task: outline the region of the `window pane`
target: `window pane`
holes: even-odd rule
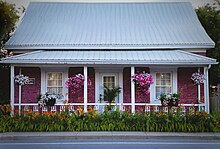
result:
[[[157,98],[160,94],[165,93],[171,93],[172,90],[171,85],[171,73],[156,73],[156,96]]]
[[[115,87],[115,77],[113,76],[104,76],[103,79],[103,85],[111,89],[111,88]]]
[[[166,80],[166,85],[170,86],[171,85],[170,80]]]
[[[165,80],[161,80],[161,85],[166,85],[166,81]]]
[[[58,83],[57,85],[59,86],[62,86],[62,80],[58,80],[57,84]]]
[[[170,73],[166,73],[165,75],[165,79],[166,79],[170,80],[170,76],[171,78]]]
[[[160,85],[161,81],[160,79],[156,79],[156,85]]]
[[[47,83],[47,92],[49,93],[58,95],[58,94],[62,95],[62,89],[63,91],[62,82],[62,73],[48,73],[47,78],[48,78]]]

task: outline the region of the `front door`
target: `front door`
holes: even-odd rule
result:
[[[99,88],[99,94],[100,100],[99,98],[100,103],[105,103],[107,102],[103,100],[104,90],[104,86],[105,86],[111,89],[117,86],[118,86],[118,73],[100,73],[100,78],[99,83],[100,81]],[[99,108],[100,112],[103,112],[104,110],[104,106],[100,106]],[[116,97],[115,102],[116,103],[120,102],[119,101],[119,97]]]

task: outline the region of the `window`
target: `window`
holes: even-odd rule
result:
[[[172,84],[171,73],[156,73],[156,98],[160,96],[160,94],[165,93],[171,93],[172,91]]]
[[[103,76],[103,86],[105,86],[111,89],[115,87],[115,76]]]
[[[62,80],[63,76],[62,78],[62,73],[50,72],[51,73],[47,73],[47,92],[49,93],[58,95],[59,98],[62,98],[63,89],[63,85],[61,84],[63,84]]]

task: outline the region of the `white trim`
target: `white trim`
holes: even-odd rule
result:
[[[109,67],[97,67],[93,68],[95,69],[95,103],[99,104],[100,103],[102,102],[100,100],[101,88],[100,86],[102,82],[102,77],[104,76],[108,76],[113,75],[111,76],[116,76],[116,86],[123,87],[123,69],[122,67],[118,68],[120,67],[111,67],[107,66]],[[123,89],[122,89],[120,94],[119,95],[119,103],[123,103]],[[122,107],[123,106],[120,106],[120,110]]]
[[[65,93],[68,93],[68,88],[65,87],[65,81],[67,80],[68,76],[68,69],[70,68],[66,67],[55,67],[57,68],[53,67],[55,68],[45,67],[41,67],[41,93],[44,94],[47,92],[47,73],[53,72],[52,73],[58,72],[56,73],[62,73],[62,80],[63,88],[62,90],[63,98],[66,99],[68,98],[68,95]],[[62,100],[58,100],[57,103],[62,103]]]
[[[87,110],[87,106],[88,98],[87,100],[88,96],[88,79],[87,81],[88,77],[88,71],[87,66],[84,66],[84,80],[85,78],[84,83],[84,111],[86,114]]]
[[[208,67],[204,67],[204,73],[205,77],[204,84],[204,95],[205,109],[206,112],[210,113],[210,109],[209,96],[209,84],[208,77],[209,79],[208,74],[209,76],[208,71],[209,68]]]
[[[183,49],[183,51],[194,53],[206,53],[206,49],[202,48],[204,49],[199,48],[201,49]]]
[[[99,77],[100,74],[98,73],[100,72],[95,69],[95,103],[100,103],[101,101],[100,102],[99,92],[99,88],[100,80],[99,82],[100,75]]]
[[[156,73],[171,73],[171,92],[173,93],[177,93],[178,91],[178,85],[177,70],[176,66],[175,68],[162,68],[158,67],[158,68],[153,67],[155,68],[150,68],[150,73],[152,76],[154,80],[154,82],[150,87],[150,103],[153,104],[160,104],[160,101],[156,99]]]
[[[21,107],[22,93],[22,87],[19,83],[19,116],[21,113]],[[21,66],[19,69],[19,75],[23,74],[22,73]]]
[[[173,87],[172,85],[173,89],[173,93],[177,93],[178,91],[178,78],[177,69],[173,71],[172,70],[173,81],[173,85],[172,83]]]
[[[131,111],[133,113],[135,113],[135,84],[132,80],[131,82],[131,102],[132,106]],[[135,73],[135,67],[133,66],[131,66],[131,75],[132,77]]]
[[[156,83],[156,75],[159,74],[165,73],[170,74],[170,81],[171,93],[173,93],[173,73],[171,72],[167,72],[161,71],[163,72],[155,72],[155,91],[154,98],[157,99],[156,94],[156,87],[157,87],[160,86],[159,87],[163,85],[159,85],[157,86]],[[165,86],[167,85],[163,86],[163,87],[167,87]]]
[[[201,100],[201,87],[200,84],[197,85],[198,86],[197,97],[198,97],[198,103],[200,103]],[[198,73],[200,73],[200,68],[198,68]],[[204,70],[205,70],[205,67],[204,67]],[[204,85],[205,85],[205,82],[204,82]],[[204,72],[206,72],[204,71]],[[204,74],[205,74],[205,73]]]
[[[10,100],[11,110],[11,115],[14,115],[14,86],[15,88],[14,83],[14,78],[15,76],[14,71],[14,67],[15,66],[11,65],[11,71],[10,69],[11,73],[10,76],[11,74],[10,83],[11,87],[10,88],[10,94],[11,102]]]
[[[119,95],[119,103],[123,103],[123,71],[121,72],[119,72],[118,81],[119,79],[119,87],[121,87],[121,93]],[[118,108],[122,111],[123,110],[123,106],[121,106]]]
[[[99,77],[99,83],[100,81],[99,88],[99,94],[103,94],[103,86],[102,86],[104,83],[104,77],[106,76],[109,77],[107,76],[111,76],[115,77],[115,86],[118,86],[119,84],[119,74],[117,73],[109,73],[103,72],[105,73],[100,72]]]
[[[161,106],[161,104],[157,104],[145,103],[135,103],[135,105],[140,106]],[[24,106],[27,105],[31,106],[36,105],[37,107],[38,103],[23,103],[20,105]],[[105,103],[89,103],[86,105],[95,105],[93,106],[100,105],[108,105]],[[112,103],[112,105],[127,105],[131,106],[131,103]],[[183,106],[187,106],[187,107],[191,106],[195,107],[193,106],[199,106],[199,104],[180,104]],[[69,103],[69,105],[75,105],[73,106],[78,105],[82,105],[85,103]],[[59,106],[64,104],[63,103],[59,103],[57,104],[56,102],[55,106]],[[16,103],[15,102],[14,106],[18,106],[20,104]],[[204,105],[205,104],[201,105],[204,106]]]
[[[62,74],[62,84],[61,82],[62,86],[56,86],[58,87],[62,87],[62,93],[63,95],[63,91],[64,85],[63,87],[64,83],[64,76],[63,78],[64,73],[63,72],[53,71],[47,71],[49,72],[45,72],[46,79],[45,80],[46,87],[44,88],[46,88],[46,92],[48,92],[47,88],[48,90],[48,74],[53,73],[57,73]],[[50,87],[51,87],[51,86],[50,85]]]

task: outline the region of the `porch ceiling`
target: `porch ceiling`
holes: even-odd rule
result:
[[[3,59],[0,63],[11,64],[99,64],[116,64],[114,65],[123,64],[130,64],[137,65],[141,64],[154,65],[198,65],[217,64],[216,60],[211,58],[179,50],[162,50],[154,51],[156,50],[150,51],[48,51],[41,50],[27,53],[14,56]]]

